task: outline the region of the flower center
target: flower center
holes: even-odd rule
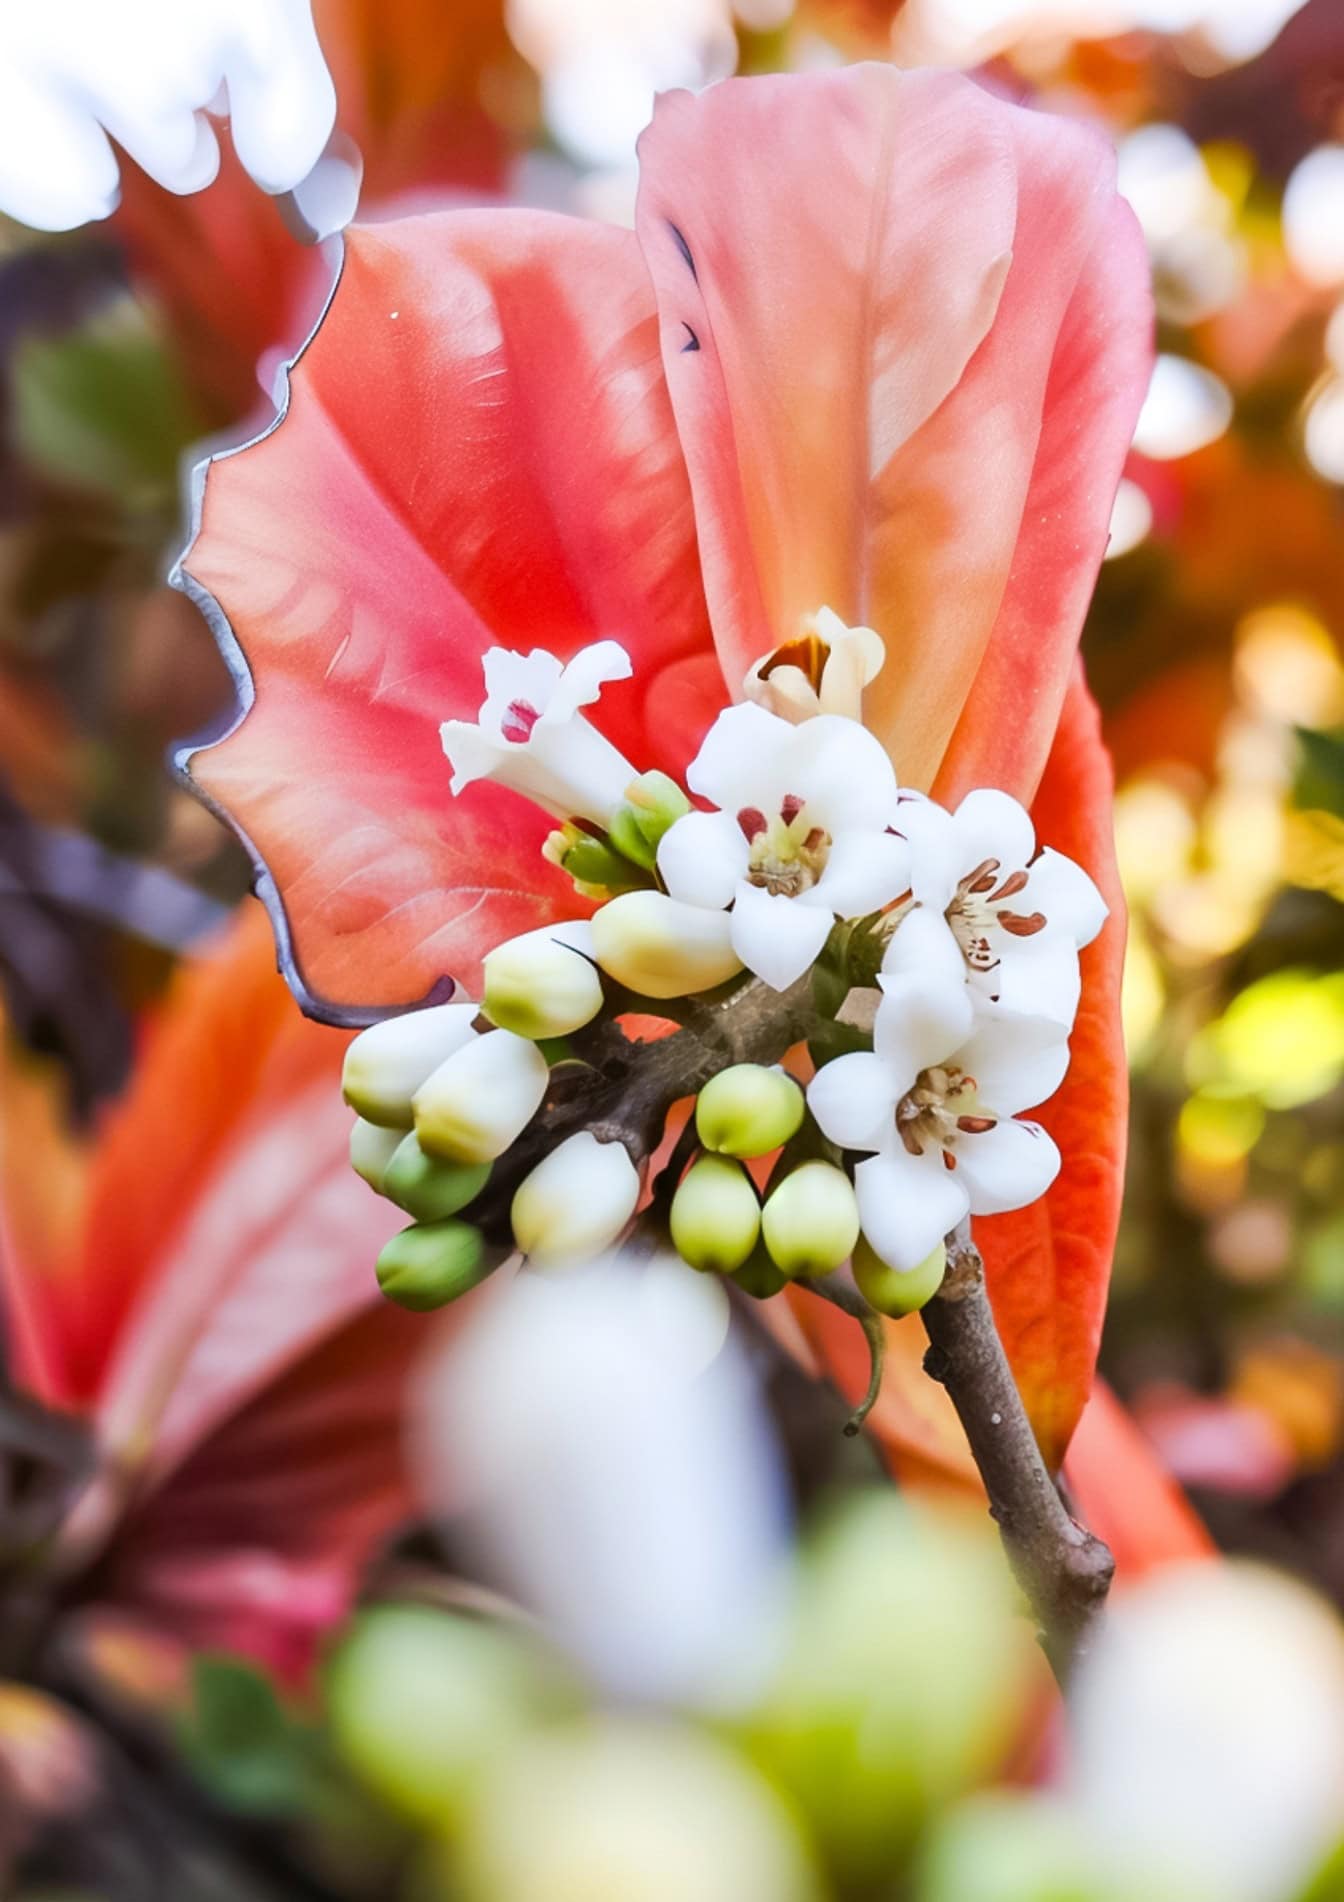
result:
[[[825,869],[832,842],[830,833],[810,820],[804,799],[791,793],[782,800],[777,817],[769,818],[759,808],[743,807],[737,814],[737,821],[750,847],[747,875],[748,881],[774,895],[795,897],[815,886]]]
[[[777,646],[759,668],[759,678],[766,681],[775,670],[785,667],[796,667],[805,676],[815,693],[819,693],[824,670],[831,653],[831,646],[813,631]]]
[[[1000,879],[1001,865],[997,859],[984,860],[960,882],[945,915],[948,923],[972,969],[990,971],[1000,962],[988,934],[995,925],[1016,937],[1032,937],[1046,926],[1046,916],[1039,912],[1024,914],[1013,911],[1006,902],[1023,890],[1028,881],[1027,871],[1019,869]]]
[[[978,1082],[952,1064],[944,1064],[921,1071],[912,1089],[898,1103],[895,1114],[897,1130],[908,1153],[920,1157],[931,1144],[942,1151],[945,1168],[956,1168],[954,1146],[959,1138],[981,1134],[995,1127],[998,1118],[984,1111],[978,1100]]]
[[[517,744],[524,744],[530,739],[533,729],[540,717],[540,711],[524,700],[513,700],[508,705],[500,725],[500,734],[504,740]]]

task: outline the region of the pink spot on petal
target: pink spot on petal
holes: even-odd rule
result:
[[[524,701],[513,701],[508,706],[500,728],[502,737],[509,742],[522,744],[528,741],[540,716],[539,710]]]

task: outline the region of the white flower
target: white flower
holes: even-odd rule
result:
[[[731,943],[740,961],[778,991],[787,988],[818,957],[836,917],[857,917],[883,908],[908,888],[908,851],[888,827],[896,810],[897,790],[893,768],[877,739],[851,719],[825,714],[796,726],[749,702],[729,709],[715,720],[686,776],[690,787],[721,810],[689,813],[670,828],[658,848],[658,868],[672,898],[717,911],[731,905]]]
[[[1048,848],[1038,852],[1031,817],[1017,801],[1003,791],[984,789],[971,792],[952,814],[923,796],[903,794],[895,824],[910,846],[910,887],[915,904],[894,933],[882,968],[891,978],[938,969],[954,979],[968,977],[978,991],[1012,1010],[1048,1016],[1071,1027],[1080,994],[1078,951],[1099,933],[1108,909],[1090,876],[1070,858]]]
[[[440,729],[444,750],[453,768],[451,790],[456,795],[476,779],[491,778],[523,794],[557,818],[582,817],[605,827],[637,774],[634,767],[577,710],[598,700],[603,684],[631,677],[630,657],[617,642],[606,640],[581,649],[567,664],[542,648],[524,655],[493,647],[482,658],[487,693],[476,723],[450,719]]]
[[[935,974],[905,982],[879,1005],[874,1028],[874,1051],[845,1055],[823,1066],[808,1089],[809,1106],[825,1135],[844,1148],[877,1152],[854,1172],[862,1229],[874,1251],[892,1268],[903,1272],[917,1267],[967,1214],[987,1215],[1025,1206],[1043,1194],[1057,1175],[1061,1158],[1050,1136],[1035,1123],[1016,1120],[1018,1111],[1041,1103],[1057,1090],[1068,1064],[1067,1033],[1059,1023],[974,1003],[968,986],[951,986]]]
[[[863,688],[875,678],[886,658],[882,638],[869,627],[848,627],[833,610],[823,607],[805,621],[800,637],[784,643],[756,662],[744,677],[743,689],[746,697],[794,724],[821,714],[836,714],[858,721],[861,717]]]

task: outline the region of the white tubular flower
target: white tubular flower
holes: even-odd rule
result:
[[[965,1215],[998,1213],[1027,1205],[1046,1192],[1061,1166],[1055,1143],[1037,1124],[1016,1119],[1018,1111],[1040,1104],[1055,1092],[1068,1066],[1067,1034],[1058,1022],[972,1004],[970,991],[931,976],[883,999],[876,1015],[873,1052],[844,1055],[822,1067],[808,1089],[809,1107],[826,1136],[845,1148],[876,1152],[854,1172],[863,1232],[874,1251],[892,1268],[905,1273],[922,1263]]]
[[[530,1121],[545,1097],[549,1073],[546,1060],[535,1044],[507,1030],[494,1030],[474,1038],[440,1065],[417,1090],[413,1102],[415,1130],[423,1151],[450,1163],[484,1164],[503,1154]]]
[[[889,976],[922,972],[935,962],[950,975],[966,975],[978,991],[1012,1010],[1047,1016],[1071,1027],[1080,995],[1078,952],[1098,934],[1109,911],[1092,879],[1073,860],[1048,848],[1038,852],[1031,817],[1012,796],[992,788],[970,792],[953,814],[920,795],[903,795],[895,825],[909,843],[911,892],[918,908],[908,913],[892,938],[883,968]]]
[[[861,719],[863,689],[876,677],[886,659],[882,638],[869,627],[848,627],[832,609],[824,607],[806,619],[799,638],[784,643],[756,662],[744,677],[743,689],[746,697],[776,715],[796,724],[820,714],[838,714],[856,721]]]
[[[821,952],[835,917],[858,917],[882,908],[909,888],[908,849],[888,828],[898,807],[893,768],[878,740],[850,718],[824,714],[797,727],[749,702],[729,709],[715,720],[686,776],[692,789],[721,808],[715,812],[692,812],[672,825],[658,848],[658,868],[672,898],[717,911],[731,905],[731,942],[740,961],[778,991],[786,989]]]
[[[346,1049],[341,1086],[346,1101],[368,1123],[405,1132],[413,1126],[412,1099],[419,1087],[450,1055],[472,1039],[477,1006],[469,1001],[407,1012],[378,1023],[360,1033]]]
[[[523,794],[557,818],[582,817],[606,827],[637,770],[578,711],[598,699],[604,683],[629,678],[633,667],[621,645],[606,639],[581,650],[566,664],[542,648],[523,655],[500,648],[489,649],[482,659],[487,693],[476,723],[450,719],[439,728],[444,749],[453,768],[451,791],[456,795],[477,779],[491,778]]]
[[[597,1259],[617,1240],[635,1213],[640,1187],[640,1176],[621,1141],[601,1141],[591,1131],[581,1131],[564,1140],[532,1170],[516,1191],[510,1212],[516,1244],[534,1265],[559,1265]]]

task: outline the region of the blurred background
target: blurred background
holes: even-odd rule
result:
[[[1328,0],[526,0],[316,0],[316,28],[338,92],[338,160],[360,176],[360,217],[507,199],[629,221],[636,139],[658,88],[868,58],[966,67],[997,91],[1106,126],[1152,255],[1160,349],[1083,645],[1117,767],[1117,838],[1132,911],[1125,1007],[1134,1086],[1131,1169],[1101,1370],[1232,1565],[1134,1587],[1084,1682],[1068,1736],[975,1504],[893,1494],[869,1445],[841,1440],[842,1403],[734,1325],[707,1289],[651,1265],[583,1294],[486,1290],[443,1330],[369,1305],[384,1213],[344,1166],[337,1034],[301,1023],[276,980],[237,846],[164,769],[168,744],[220,719],[232,690],[200,615],[163,580],[183,540],[185,472],[202,453],[266,425],[277,371],[319,309],[332,265],[225,152],[219,179],[196,197],[172,197],[127,162],[112,217],[56,236],[0,220],[0,980],[8,1039],[0,1077],[0,1217],[10,1378],[0,1404],[0,1891],[32,1902],[267,1897],[553,1902],[908,1897],[924,1902],[1273,1902],[1344,1895],[1344,1658],[1344,1244],[1344,5]]]

